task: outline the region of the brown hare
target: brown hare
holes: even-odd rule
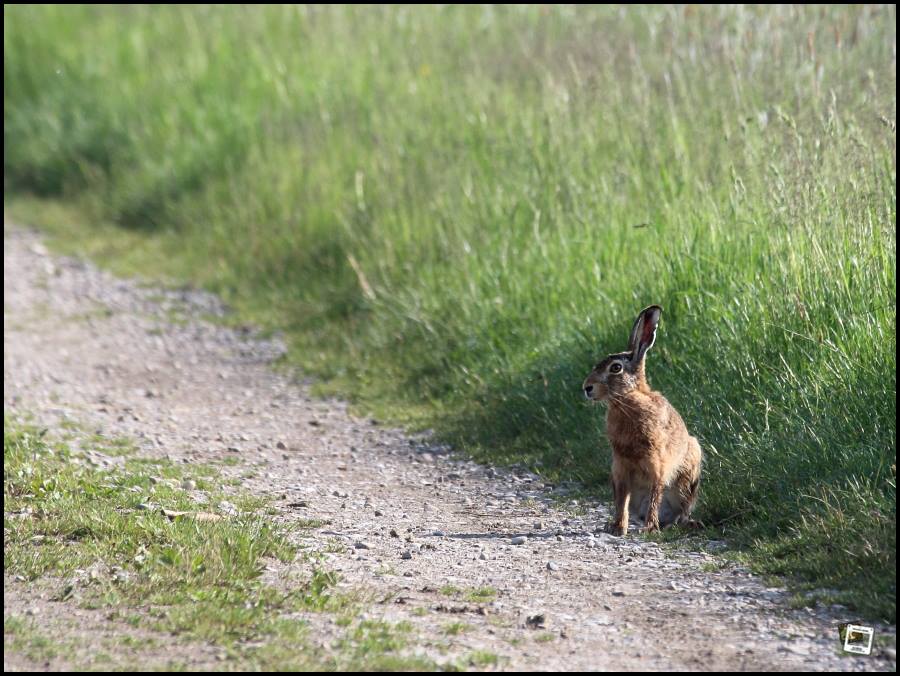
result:
[[[646,353],[654,344],[661,311],[660,306],[652,305],[641,311],[632,328],[627,351],[610,355],[596,365],[583,383],[583,392],[588,399],[608,402],[607,433],[612,449],[612,483],[616,512],[606,529],[614,535],[626,535],[630,513],[645,521],[645,532],[651,532],[674,523],[695,527],[702,524],[691,519],[690,514],[697,499],[702,459],[699,443],[688,431],[680,415],[664,397],[650,388],[645,376],[644,361]]]

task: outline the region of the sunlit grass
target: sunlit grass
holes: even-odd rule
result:
[[[896,10],[892,7],[119,7],[43,7],[4,8],[4,186],[79,204],[80,222],[41,213],[69,248],[82,248],[120,269],[195,281],[220,293],[246,318],[289,332],[292,360],[375,414],[429,427],[482,460],[523,463],[553,478],[577,478],[602,492],[610,466],[601,413],[580,400],[579,385],[598,355],[622,349],[635,312],[653,302],[664,308],[661,330],[648,364],[649,378],[675,404],[707,452],[698,516],[747,550],[757,566],[852,591],[859,610],[888,619],[895,614],[894,526],[895,522],[896,306]],[[820,548],[823,535],[842,545]]]

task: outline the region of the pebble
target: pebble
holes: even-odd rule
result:
[[[362,541],[358,541],[353,545],[357,549],[363,549],[367,550],[371,548],[370,544],[367,543]]]
[[[185,490],[194,490],[198,487],[195,481],[191,479],[184,479],[181,484],[181,488]]]
[[[406,560],[412,559],[412,553],[409,549],[405,550],[401,553],[401,559]]]
[[[513,545],[522,545],[527,542],[527,538],[524,536],[517,536],[511,538],[510,543]]]
[[[546,624],[546,618],[544,614],[536,614],[527,617],[526,621],[526,625],[532,628],[545,628]]]
[[[547,569],[551,571],[555,571],[559,570],[559,568],[558,564],[552,561],[548,561],[546,565]]]

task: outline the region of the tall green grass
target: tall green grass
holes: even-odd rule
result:
[[[203,284],[225,296],[243,316],[289,331],[294,360],[370,410],[430,427],[483,460],[526,463],[549,475],[605,485],[610,465],[601,412],[580,399],[580,383],[598,356],[622,349],[636,311],[653,302],[664,307],[663,325],[648,365],[650,381],[675,404],[707,452],[700,517],[755,554],[755,564],[841,590],[857,609],[888,619],[895,617],[896,215],[896,11],[894,7],[129,7],[5,7],[4,12],[4,165],[6,190],[77,202],[90,221],[119,227],[68,228],[67,241],[94,242],[112,263]]]

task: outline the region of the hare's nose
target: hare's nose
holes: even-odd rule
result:
[[[586,397],[590,397],[590,395],[593,390],[593,385],[589,385],[584,387],[584,392]]]

